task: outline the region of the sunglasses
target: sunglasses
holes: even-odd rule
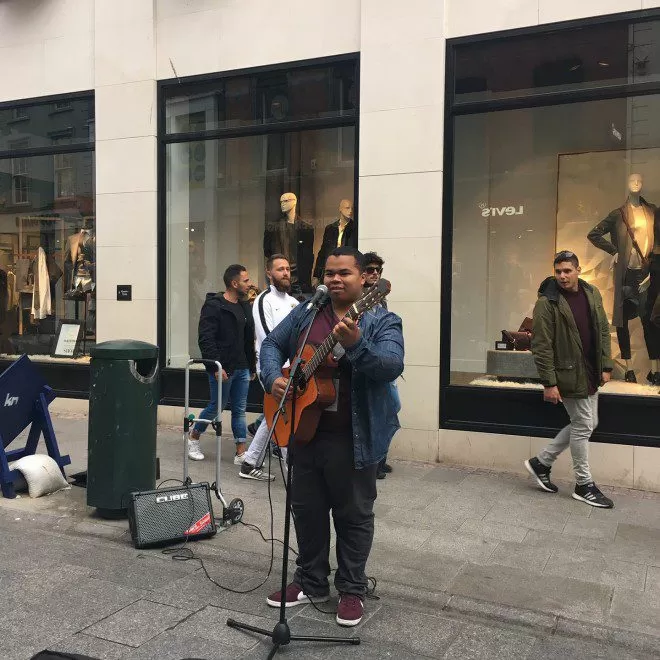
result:
[[[381,267],[370,266],[365,268],[366,273],[369,274],[379,273],[379,275],[382,271]]]
[[[577,256],[572,252],[567,250],[563,250],[556,254],[555,259],[563,258],[566,259],[570,259]]]

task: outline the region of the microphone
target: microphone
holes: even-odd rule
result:
[[[320,309],[322,305],[326,302],[328,295],[328,289],[326,285],[320,284],[317,288],[313,296],[307,305],[306,309],[310,310],[314,307]]]

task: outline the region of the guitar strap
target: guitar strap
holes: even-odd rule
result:
[[[271,292],[270,287],[259,297],[258,307],[259,315],[262,326],[266,336],[269,336],[270,330],[267,325],[264,310],[264,298]]]

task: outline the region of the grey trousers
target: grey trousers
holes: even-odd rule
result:
[[[550,468],[560,453],[570,446],[576,481],[577,485],[584,485],[593,481],[590,470],[588,459],[588,444],[590,437],[598,424],[598,393],[582,399],[572,398],[564,398],[563,404],[570,418],[570,423],[560,431],[554,439],[539,454],[537,458],[544,465]]]

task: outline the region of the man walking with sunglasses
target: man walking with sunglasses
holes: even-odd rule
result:
[[[595,507],[612,508],[614,503],[600,491],[593,481],[588,460],[588,442],[598,423],[598,387],[610,380],[613,363],[611,357],[610,330],[600,293],[596,287],[579,278],[581,270],[577,256],[571,251],[561,251],[554,258],[554,276],[546,278],[540,286],[538,299],[533,312],[533,326],[532,349],[539,376],[544,387],[544,401],[556,405],[562,403],[571,421],[537,456],[524,462],[525,467],[535,479],[540,488],[547,492],[556,493],[559,488],[549,480],[551,467],[560,453],[570,446],[576,483],[572,498]]]

